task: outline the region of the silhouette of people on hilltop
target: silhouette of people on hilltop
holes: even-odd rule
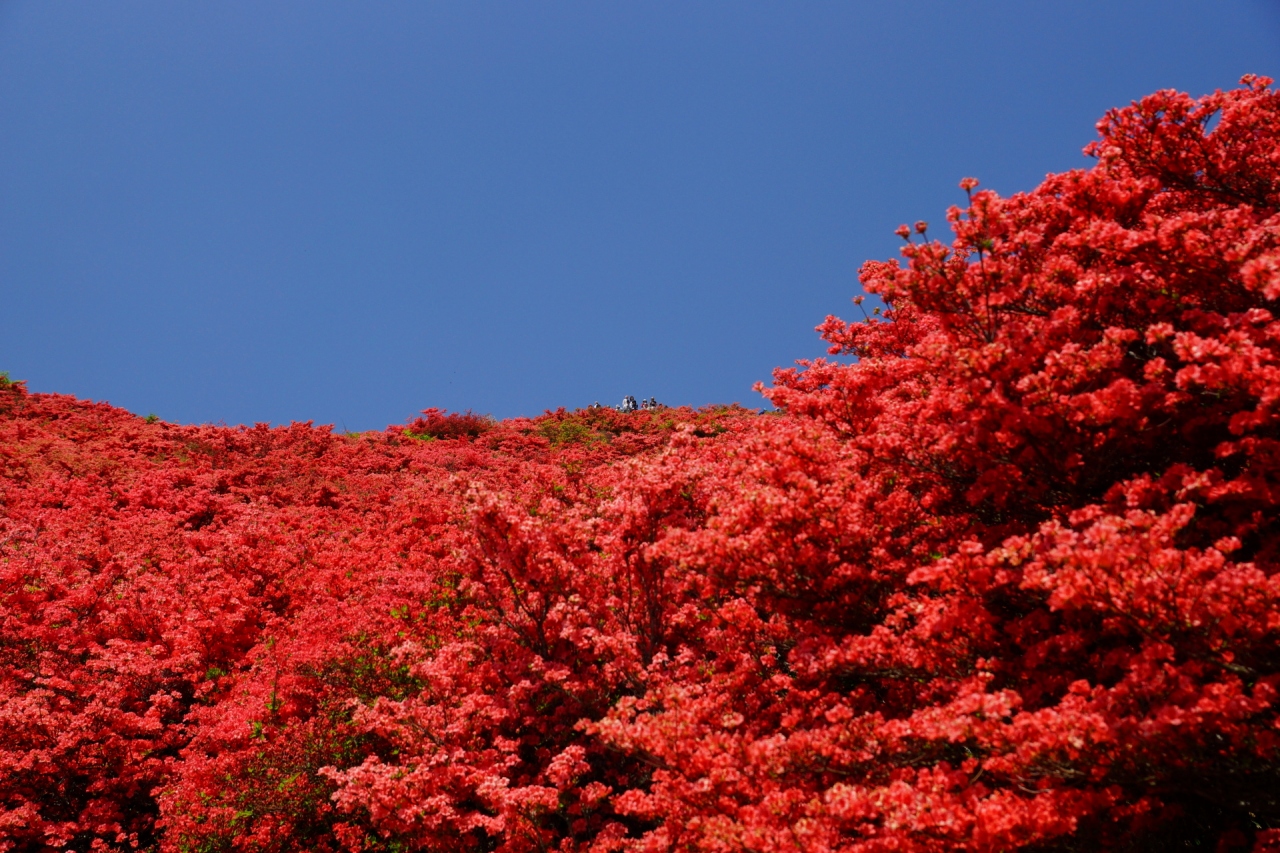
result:
[[[664,407],[653,397],[638,401],[633,395],[626,395],[619,405],[613,407],[615,411],[622,412],[631,412],[653,410]],[[596,401],[586,408],[592,410],[606,408]]]
[[[621,412],[634,412],[644,410],[651,410],[663,407],[654,397],[644,400],[638,401],[633,395],[626,395],[615,410]],[[592,407],[599,407],[598,402]]]

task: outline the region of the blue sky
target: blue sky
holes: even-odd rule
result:
[[[181,422],[319,422],[357,431],[400,422],[428,405],[513,416],[644,395],[674,404],[761,403],[750,387],[777,366],[823,352],[813,328],[827,313],[850,315],[860,262],[897,253],[896,225],[924,218],[940,227],[967,174],[1005,194],[1033,187],[1045,174],[1088,164],[1079,153],[1104,110],[1167,86],[1197,93],[1233,86],[1245,71],[1280,77],[1280,5],[1253,0],[1085,2],[602,3],[12,2],[0,3],[0,368],[37,391],[68,393]]]

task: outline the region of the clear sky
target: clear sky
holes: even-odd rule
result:
[[[1168,86],[1198,94],[1233,86],[1246,71],[1280,77],[1280,3],[1257,0],[1075,0],[1060,2],[537,2],[0,2],[0,368],[36,391],[64,392],[181,422],[315,421],[353,430],[379,428],[432,405],[512,416],[643,395],[673,404],[761,403],[750,387],[777,366],[824,351],[812,328],[828,313],[850,316],[860,262],[897,253],[896,225],[924,218],[942,230],[945,207],[963,200],[956,181],[969,174],[1004,194],[1031,188],[1047,173],[1087,165],[1080,152],[1104,110]]]

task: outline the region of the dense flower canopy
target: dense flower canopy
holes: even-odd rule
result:
[[[1164,849],[1183,842],[1221,850],[1280,850],[1280,327],[1280,104],[1267,78],[1246,77],[1241,88],[1197,99],[1167,90],[1105,116],[1088,151],[1098,162],[1005,200],[966,179],[969,204],[948,211],[949,243],[904,225],[904,260],[865,264],[861,282],[885,307],[851,324],[830,317],[820,328],[834,356],[778,371],[766,395],[779,410],[593,409],[504,422],[433,410],[407,426],[354,436],[303,425],[230,429],[153,424],[108,406],[0,386],[0,850],[329,851],[872,851]]]

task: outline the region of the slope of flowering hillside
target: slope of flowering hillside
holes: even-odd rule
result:
[[[850,324],[831,317],[819,328],[835,356],[779,371],[765,394],[781,412],[594,409],[507,422],[429,410],[409,425],[354,437],[314,428],[177,427],[7,384],[0,395],[0,849],[223,851],[713,851],[1280,850],[1280,319],[1280,97],[1265,78],[1245,77],[1242,88],[1197,99],[1162,91],[1102,119],[1092,169],[1050,176],[1036,190],[1004,199],[965,180],[969,203],[947,213],[953,237],[936,242],[923,222],[902,230],[904,260],[867,263],[861,281],[888,309]]]
[[[357,637],[343,632],[365,598],[380,616],[399,620],[396,601],[417,602],[419,588],[436,580],[436,562],[469,541],[456,528],[474,489],[536,501],[580,488],[583,472],[659,448],[681,427],[713,433],[743,416],[734,410],[699,414],[680,410],[622,415],[606,410],[490,425],[442,439],[426,428],[434,416],[447,431],[466,419],[435,414],[388,433],[345,436],[309,427],[235,429],[152,424],[122,411],[58,396],[28,394],[18,383],[0,388],[0,599],[3,639],[0,645],[0,849],[87,848],[96,842],[127,847],[154,843],[158,787],[195,761],[185,756],[200,715],[235,703],[247,680],[305,630],[315,634],[316,654],[353,656],[342,690],[381,690],[379,668],[391,648],[382,636]],[[250,736],[292,711],[272,700],[240,721]],[[309,622],[316,612],[337,603],[333,621]],[[240,740],[228,734],[220,749]]]

